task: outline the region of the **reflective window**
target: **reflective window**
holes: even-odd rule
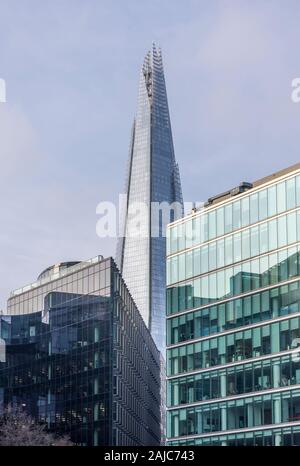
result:
[[[226,208],[224,209],[225,213],[225,233],[227,233],[231,231],[232,227],[232,204],[230,204],[224,207]]]
[[[233,203],[233,219],[232,228],[233,230],[237,229],[241,227],[241,205],[240,201],[237,201]]]
[[[250,223],[256,223],[258,220],[259,219],[258,214],[258,193],[257,193],[250,195]]]
[[[220,403],[203,404],[195,407],[190,407],[172,410],[168,411],[168,419],[169,429],[168,436],[171,437],[209,433],[227,430],[240,429],[264,425],[278,424],[282,422],[297,422],[300,411],[300,390],[289,390],[287,392],[248,397]],[[252,445],[278,445],[278,435],[280,436],[280,444],[283,444],[286,435],[290,436],[285,440],[287,444],[292,445],[291,434],[292,428],[278,431],[281,433],[276,436],[272,437],[272,431],[268,430],[263,432],[256,431],[219,437],[222,439],[227,439],[226,445],[233,445],[244,444],[244,436],[250,440]],[[255,379],[258,383],[267,384],[267,376],[262,375],[262,368],[258,366],[255,370]],[[232,390],[232,394],[236,394],[236,390],[232,387],[237,387],[237,380],[234,374],[229,375],[228,390]],[[295,439],[297,442],[299,438],[299,426],[294,432],[297,432]],[[206,386],[202,380],[202,393],[205,393]],[[211,444],[211,440],[206,438],[207,444]],[[204,445],[205,439],[198,439]]]
[[[280,182],[282,183],[277,184],[277,213],[280,213],[286,210],[286,183],[284,182]]]
[[[296,247],[293,246],[262,257],[246,261],[239,265],[230,266],[225,269],[210,273],[209,280],[216,280],[217,284],[217,294],[208,293],[207,297],[210,301],[221,300],[231,296],[257,289],[263,286],[273,285],[277,283],[299,275],[300,271],[300,246]],[[192,275],[199,275],[200,271],[200,250],[191,251],[186,255],[177,256],[170,261],[170,265],[176,266],[176,274],[178,258],[180,262],[179,269],[185,271],[185,277],[190,279]],[[215,244],[211,243],[208,248],[210,260],[214,262],[211,268],[215,268],[216,257],[218,259],[219,253],[214,250]],[[201,294],[194,290],[192,308],[203,304]],[[233,245],[237,255],[240,250],[240,242],[238,234],[235,239],[237,244]],[[207,280],[207,276],[202,276],[193,282],[199,281],[200,288],[203,281]],[[187,283],[182,283],[175,286],[182,289],[187,287]],[[203,261],[207,261],[207,249],[203,249],[205,254]],[[182,300],[182,310],[186,309],[186,302]],[[172,312],[172,306],[168,301],[168,309]],[[189,273],[184,269],[189,268]],[[170,298],[172,293],[167,293]],[[186,264],[183,262],[186,258]],[[175,306],[178,311],[178,305]]]
[[[219,207],[209,212],[188,220],[171,228],[167,235],[167,250],[168,254],[182,250],[186,247],[190,247],[238,229],[255,223],[300,205],[300,175],[299,175],[257,192],[251,193],[251,189],[249,194],[224,206]]]
[[[217,236],[222,236],[224,233],[224,207],[217,209]],[[299,193],[300,193],[300,189],[299,188]],[[299,195],[300,198],[300,194]]]
[[[291,209],[295,207],[296,205],[296,195],[295,182],[295,178],[291,178],[291,179],[286,181],[286,207],[287,209]]]
[[[264,220],[268,215],[268,199],[267,195],[268,193],[266,189],[264,189],[258,193],[259,199],[259,220]]]
[[[208,308],[182,315],[181,325],[183,329],[186,325],[187,320],[189,329],[194,326],[193,320],[197,317],[197,333],[199,337],[262,321],[277,317],[295,313],[300,311],[300,299],[299,282],[296,282],[259,293],[255,293],[249,296],[238,298],[234,300]],[[217,275],[225,272],[218,272],[218,274],[213,274],[208,279],[207,275],[203,281],[199,279],[187,284],[185,287],[174,288],[171,293],[168,293],[168,300],[172,299],[172,306],[178,310],[187,309],[208,304],[216,299],[216,294],[222,291],[227,297],[233,293],[234,286],[242,286],[239,282],[233,283],[228,275],[226,282],[230,284],[225,290],[225,276]],[[185,331],[181,340],[177,340],[173,334],[168,334],[168,344],[175,344],[181,341],[187,340]],[[251,282],[249,278],[242,283],[243,291],[249,291],[255,280]],[[285,280],[287,274],[283,267],[279,273]],[[213,317],[215,312],[219,323],[215,322]],[[202,333],[202,328],[206,328],[207,332]],[[253,268],[253,273],[255,277],[255,268]],[[169,318],[168,323],[174,320]],[[214,308],[214,313],[210,312]]]

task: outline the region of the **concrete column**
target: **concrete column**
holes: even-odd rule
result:
[[[280,365],[279,363],[275,363],[273,366],[272,371],[273,369],[273,380],[274,388],[276,388],[280,386]]]
[[[174,398],[175,404],[176,404],[180,403],[179,396],[179,385],[178,383],[174,385]]]
[[[248,422],[247,426],[250,427],[254,426],[253,425],[253,405],[252,403],[247,405],[247,418]]]
[[[273,420],[275,424],[280,423],[284,421],[284,418],[282,418],[282,400],[279,398],[278,398],[274,400],[273,405],[273,411],[274,409],[273,416]],[[280,433],[276,433],[275,436],[275,446],[280,446],[282,442],[282,436]],[[286,401],[288,400],[283,400]]]
[[[177,374],[179,371],[179,358],[177,357],[175,358],[174,359],[174,374]]]
[[[227,381],[226,374],[222,374],[220,377],[220,385],[221,393],[221,397],[226,397],[227,391],[226,387]]]
[[[273,325],[271,333],[271,349],[272,353],[276,353],[280,351],[280,331],[279,324],[277,323],[274,325]]]
[[[277,299],[273,299],[272,306],[273,307],[272,312],[272,316],[273,318],[278,317],[279,309],[278,297]]]
[[[279,398],[274,400],[273,408],[274,410],[274,416],[273,414],[274,422],[275,424],[280,423],[282,422],[281,415],[281,399]]]
[[[221,410],[221,430],[223,431],[227,430],[227,409],[226,407],[222,407]]]

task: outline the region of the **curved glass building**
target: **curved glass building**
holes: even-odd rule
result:
[[[58,264],[45,270],[33,284],[12,292],[6,315],[0,315],[0,411],[8,404],[24,406],[27,412],[39,421],[45,423],[52,432],[68,434],[76,445],[159,445],[161,436],[160,399],[160,354],[113,260],[99,257],[83,262],[71,262]]]

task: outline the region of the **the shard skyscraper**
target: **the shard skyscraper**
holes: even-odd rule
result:
[[[124,279],[158,347],[164,354],[165,344],[165,282],[166,268],[165,264],[166,248],[165,228],[166,224],[182,216],[183,210],[182,192],[178,167],[175,158],[161,52],[153,43],[152,49],[147,53],[143,63],[140,75],[138,102],[136,114],[133,125],[126,181],[126,201],[123,214],[123,236],[119,239],[117,251],[117,261]],[[173,208],[167,210],[167,215],[161,213],[158,217],[158,207],[163,201],[165,210],[173,204]],[[136,234],[137,223],[141,228],[142,234]]]

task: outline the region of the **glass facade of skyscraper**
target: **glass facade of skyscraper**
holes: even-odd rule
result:
[[[237,189],[212,199],[205,207],[168,226],[167,245],[167,429],[168,445],[300,445],[300,356],[297,349],[300,343],[300,164],[256,182],[245,190]]]
[[[70,435],[73,442],[80,445],[159,445],[161,436],[160,401],[160,354],[121,277],[112,258],[104,259],[100,256],[92,260],[80,263],[64,263],[50,268],[40,275],[38,281],[13,293],[8,302],[7,315],[0,315],[0,410],[8,404],[23,405],[27,411],[38,420],[46,423],[50,430]]]
[[[162,58],[161,52],[154,44],[152,50],[147,53],[141,70],[137,110],[133,126],[129,157],[126,185],[127,203],[124,207],[124,214],[123,237],[119,240],[117,255],[117,262],[123,277],[152,335],[157,346],[165,357],[165,266],[166,244],[165,231],[167,223],[181,217],[183,212],[181,187],[178,168],[175,158]],[[170,209],[167,216],[157,216],[156,207],[163,202],[170,206],[177,202],[177,208]],[[140,226],[136,232],[138,222]]]

